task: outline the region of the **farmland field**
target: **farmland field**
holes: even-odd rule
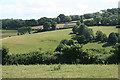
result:
[[[55,49],[58,44],[59,44],[60,40],[65,39],[63,38],[69,39],[71,38],[69,34],[68,36],[68,34],[73,31],[70,29],[67,29],[63,30],[51,31],[45,32],[34,34],[28,34],[20,36],[12,37],[8,39],[3,39],[3,45],[7,46],[10,50],[10,53],[21,53],[25,52],[23,53],[30,52],[36,50],[40,48],[42,48],[43,51],[47,51],[50,50]]]
[[[2,37],[0,37],[0,39],[3,38],[11,36],[16,36],[17,34],[17,30],[2,30]],[[0,29],[0,31],[1,31],[1,30]]]
[[[39,33],[33,34],[28,34],[20,36],[10,37],[6,39],[1,40],[3,41],[3,45],[7,46],[10,50],[10,53],[23,53],[23,52],[25,53],[30,52],[35,50],[39,50],[37,49],[42,48],[42,51],[49,51],[47,50],[51,51],[49,50],[53,51],[57,46],[62,39],[71,39],[71,35],[70,34],[72,31],[72,29],[65,29],[63,30],[51,31]],[[114,27],[110,27],[106,26],[108,27],[103,26],[105,27],[99,26],[95,26],[97,27],[89,27],[93,29],[94,33],[98,30],[104,31],[102,32],[108,35],[110,34],[108,33],[114,32],[118,32],[118,30]],[[87,43],[89,44],[85,45],[84,49],[85,47],[85,49],[90,47],[90,46],[94,48],[94,47],[99,48],[100,48],[106,43],[97,44],[99,43]],[[110,45],[109,47],[105,47],[108,48],[110,50],[112,48]],[[96,46],[93,45],[95,44]]]
[[[27,65],[29,66],[22,65],[14,66],[16,65],[8,66],[3,66],[2,69],[3,70],[2,73],[3,71],[2,77],[5,78],[117,78],[118,76],[118,65],[68,65],[64,64],[63,66],[62,64],[60,70],[53,70],[54,66],[58,66],[56,65]]]

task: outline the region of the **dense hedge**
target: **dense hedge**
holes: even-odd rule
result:
[[[104,49],[89,49],[83,50],[81,45],[80,44],[68,45],[61,43],[64,45],[61,47],[61,51],[57,52],[58,51],[52,52],[45,52],[37,51],[24,54],[6,54],[3,60],[4,60],[3,63],[4,61],[3,65],[12,65],[16,64],[16,65],[20,64],[21,65],[38,64],[48,64],[46,65],[53,64],[59,64],[57,63],[66,64],[118,64],[119,60],[118,61],[119,57],[118,59],[119,52],[118,54],[119,48],[118,51],[113,51],[109,52]],[[6,52],[5,48],[2,50]],[[116,53],[113,53],[114,52]]]

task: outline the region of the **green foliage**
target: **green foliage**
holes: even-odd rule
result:
[[[20,27],[22,28],[18,28],[18,35],[21,34],[22,35],[28,32],[30,34],[32,30],[32,28],[30,27]]]
[[[57,22],[53,21],[51,25],[53,31],[54,30],[56,29]]]
[[[108,43],[114,45],[118,42],[118,39],[115,33],[114,32],[110,33],[110,34],[108,38]]]
[[[74,45],[74,41],[72,40],[71,40],[64,39],[60,41],[60,43],[55,50],[56,51],[57,51],[61,52],[64,46],[67,45],[69,46]]]
[[[118,37],[118,43],[120,43],[120,34]]]
[[[81,23],[80,20],[78,20],[76,24],[78,27]]]
[[[84,35],[82,35],[78,37],[77,40],[79,44],[85,43],[86,41],[86,39]]]
[[[85,43],[90,41],[94,39],[94,35],[92,29],[88,28],[86,25],[82,24],[77,28],[77,33],[79,34],[75,36],[78,36],[78,39],[77,39],[79,43],[85,42]]]
[[[84,21],[84,24],[88,26],[96,26],[97,25],[95,21],[96,20],[88,20]]]
[[[77,31],[78,26],[76,24],[72,29],[73,33],[75,33],[76,35]]]
[[[96,34],[96,39],[97,41],[106,42],[107,41],[107,37],[106,34],[102,33],[102,31],[97,31]]]
[[[88,57],[87,63],[90,64],[94,64],[92,63],[97,64],[107,64],[108,63],[107,58],[111,56],[112,55],[108,53],[110,52],[108,52],[104,49],[88,49],[85,51],[88,55],[87,59]]]
[[[46,22],[43,24],[43,28],[46,32],[46,30],[50,30],[51,24],[50,22]]]
[[[78,44],[75,44],[70,46],[65,44],[61,50],[62,54],[58,56],[58,59],[60,63],[65,63],[69,64],[76,63],[76,59],[80,59],[81,60],[84,56],[86,54],[83,53],[82,46]]]
[[[9,51],[10,50],[6,47],[4,45],[0,51],[1,52],[2,52],[0,55],[2,55],[2,63],[4,66],[5,62],[6,55],[8,55]]]
[[[72,20],[70,16],[65,16],[64,14],[60,14],[57,18],[58,23],[60,20],[60,23],[70,22]],[[59,20],[59,18],[60,18],[60,19]]]

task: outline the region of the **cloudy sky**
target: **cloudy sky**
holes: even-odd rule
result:
[[[0,0],[0,19],[9,18],[26,19],[30,19],[34,18],[35,19],[39,19],[41,17],[55,17],[59,15],[59,14],[72,15],[80,15],[86,13],[90,13],[95,12],[106,9],[111,8],[117,8],[118,6],[118,4],[119,0]]]

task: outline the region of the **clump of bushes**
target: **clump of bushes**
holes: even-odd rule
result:
[[[48,64],[46,65],[53,64],[60,64],[58,63],[63,64],[118,64],[120,62],[119,58],[120,54],[119,55],[120,51],[120,47],[119,45],[115,47],[115,50],[114,50],[110,52],[109,52],[104,49],[87,49],[85,50],[81,47],[84,47],[78,43],[74,43],[74,41],[68,40],[64,39],[66,40],[62,40],[59,45],[54,52],[46,52],[36,51],[24,54],[8,54],[9,50],[8,48],[4,48],[3,46],[2,52],[3,65],[14,65],[14,64],[18,65],[18,64],[22,65],[39,64]],[[54,70],[59,70],[60,67],[58,66],[54,68],[56,69]]]

